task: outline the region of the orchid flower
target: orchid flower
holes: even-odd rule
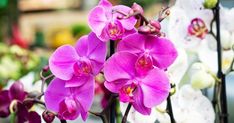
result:
[[[73,120],[77,118],[77,117],[81,115],[82,119],[85,120],[86,120],[88,115],[87,113],[91,106],[93,100],[94,94],[94,79],[92,78],[86,82],[81,86],[77,87],[65,87],[66,81],[56,78],[49,84],[49,85],[45,93],[45,103],[48,110],[58,113],[58,117],[61,119],[68,120]]]
[[[11,114],[9,113],[16,113],[16,118],[14,122],[21,123],[26,122],[41,123],[41,119],[39,115],[34,111],[30,111],[30,109],[32,106],[31,104],[27,104],[27,103],[23,101],[25,100],[28,94],[28,93],[24,91],[24,87],[22,83],[17,81],[18,82],[14,82],[9,89],[10,90],[4,90],[0,91],[0,117],[7,117]],[[3,100],[5,101],[2,101]]]
[[[220,11],[224,19],[221,19],[221,29],[220,31],[221,35],[222,53],[222,64],[223,72],[227,72],[227,70],[232,66],[230,66],[234,57],[234,54],[232,46],[233,46],[234,42],[234,29],[229,27],[234,27],[232,23],[231,24],[231,20],[234,20],[234,16],[230,13],[234,12],[234,8],[230,9],[228,9],[223,7],[222,6]],[[199,52],[198,53],[199,59],[204,63],[211,68],[214,73],[216,73],[218,68],[217,67],[217,60],[216,47],[216,43],[214,38],[210,36],[207,37],[207,42],[204,42],[205,45],[202,45]],[[216,33],[215,30],[214,33]],[[207,60],[208,59],[210,60]]]
[[[170,88],[170,84],[167,76],[164,71],[157,68],[152,69],[147,73],[148,74],[143,76],[136,71],[140,68],[137,64],[138,64],[138,56],[134,54],[127,52],[118,52],[111,56],[113,57],[108,59],[104,66],[104,74],[106,81],[104,84],[107,89],[114,93],[118,93],[119,95],[119,100],[124,103],[128,102],[132,104],[135,109],[139,112],[144,115],[149,115],[151,112],[151,108],[159,104],[166,99],[169,93]],[[115,69],[113,69],[113,66],[115,66]]]
[[[112,40],[116,40],[121,39],[125,36],[131,33],[133,33],[135,32],[134,25],[135,25],[137,20],[133,17],[131,17],[126,19],[120,18],[124,16],[124,15],[123,14],[127,15],[130,13],[131,10],[132,9],[126,6],[122,5],[111,6],[113,5],[107,0],[100,0],[99,4],[94,8],[93,8],[89,14],[88,21],[88,23],[92,31],[96,34],[99,39],[105,42],[105,41]],[[121,12],[122,14],[118,13]],[[118,12],[115,11],[120,11]]]
[[[165,69],[167,68],[173,63],[177,56],[177,52],[172,42],[165,38],[158,37],[153,35],[147,35],[136,33],[131,35],[130,35],[119,42],[117,49],[118,52],[123,51],[124,51],[136,54],[138,57],[136,67],[137,65],[140,69],[140,71],[145,72],[151,69],[152,69],[153,65],[161,69]]]
[[[94,33],[90,33],[88,36],[84,36],[79,39],[78,42],[75,47],[73,47],[69,45],[65,45],[58,48],[52,55],[49,60],[49,66],[52,73],[58,78],[65,81],[65,86],[68,87],[75,87],[83,85],[85,83],[99,73],[99,72],[102,68],[105,60],[106,54],[106,47],[105,43],[98,39]]]
[[[207,34],[209,29],[210,29],[210,24],[213,17],[213,15],[212,11],[203,7],[204,0],[195,0],[197,1],[191,0],[177,0],[175,4],[171,9],[171,13],[169,17],[168,36],[175,44],[177,47],[181,47],[186,49],[190,51],[195,50],[196,52],[199,48],[200,44]]]

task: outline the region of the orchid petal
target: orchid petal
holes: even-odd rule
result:
[[[59,47],[52,55],[49,60],[49,66],[52,73],[57,77],[63,80],[70,80],[73,75],[73,66],[75,62],[76,62],[79,57],[77,54],[76,50],[71,46],[69,45],[66,45]]]
[[[167,75],[161,70],[156,68],[152,70],[151,70],[144,79],[142,79],[141,87],[142,89],[144,100],[144,105],[149,108],[153,108],[152,107],[157,105],[161,103],[168,97],[170,89],[170,84]]]
[[[97,7],[93,8],[89,14],[88,23],[93,32],[98,36],[100,36],[106,24],[107,20],[107,19],[104,8],[100,6],[95,6]]]
[[[126,52],[117,52],[108,59],[104,66],[104,75],[107,81],[111,82],[119,79],[131,79],[135,73],[135,63],[137,59],[137,56],[133,54]],[[114,66],[114,70],[113,68]]]

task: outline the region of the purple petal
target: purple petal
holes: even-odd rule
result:
[[[91,63],[93,67],[93,72],[95,76],[101,69],[102,68],[106,58],[107,52],[107,50],[106,43],[103,42],[99,39],[98,39],[96,35],[93,32],[89,34],[88,39],[88,57],[91,61]]]
[[[157,68],[154,68],[154,69],[150,71],[144,79],[143,78],[141,84],[140,82],[141,89],[142,87],[143,95],[144,105],[149,108],[151,108],[159,104],[165,100],[168,96],[170,88],[170,85],[169,80],[167,76],[164,71]]]
[[[25,104],[24,106],[21,102],[17,102],[17,111],[16,109],[17,119],[16,118],[17,121],[15,122],[20,123],[24,123],[28,120],[28,116],[29,114],[27,108],[26,109]]]
[[[120,41],[117,47],[117,51],[119,52],[120,51],[125,51],[136,54],[144,52],[145,48],[145,42],[146,38],[145,40],[146,37],[143,35],[137,33],[130,35],[122,39],[124,40]]]
[[[137,59],[137,56],[133,54],[126,52],[117,52],[109,58],[106,62],[104,66],[104,75],[106,80],[110,82],[120,79],[131,79],[135,74],[135,63]]]
[[[135,110],[144,115],[150,115],[151,111],[151,108],[148,108],[144,105],[143,100],[143,96],[142,91],[140,87],[139,87],[135,90],[134,94],[133,99],[134,97],[134,102],[132,104]]]
[[[76,51],[72,46],[68,45],[64,45],[64,46],[59,47],[52,55],[49,60],[49,66],[52,73],[57,77],[63,80],[70,80],[73,75],[73,64],[77,61],[79,57]]]
[[[172,42],[165,38],[161,38],[152,36],[153,37],[148,38],[148,40],[146,40],[146,48],[149,49],[150,49],[150,53],[152,56],[154,60],[156,66],[162,69],[164,69],[170,66],[175,60],[177,56],[178,55],[176,50],[175,47]]]
[[[127,85],[127,81],[129,80],[123,80],[125,79],[121,80],[118,80],[110,82],[106,81],[104,82],[104,86],[110,91],[114,93],[119,93],[119,91],[126,83]]]
[[[77,42],[75,46],[76,51],[77,53],[80,57],[85,56],[87,56],[88,48],[88,35],[84,35],[86,36],[82,36]]]
[[[5,91],[1,91],[0,94],[0,101],[1,99],[0,104],[0,117],[4,117],[2,118],[8,117],[10,113],[9,108],[9,106],[11,102],[9,95],[9,91],[7,90],[3,90]]]
[[[29,123],[41,123],[41,119],[40,115],[36,112],[35,111],[31,111],[30,113],[29,111],[28,118]]]
[[[111,9],[112,5],[108,0],[100,0],[99,4],[98,5],[103,7],[108,10]]]
[[[85,83],[89,80],[91,79],[89,78],[93,76],[73,76],[70,80],[66,80],[65,87],[77,87],[83,85]]]
[[[52,80],[47,89],[45,93],[45,102],[47,109],[52,110],[50,111],[58,112],[59,110],[59,102],[61,102],[65,97],[70,95],[70,90],[67,88],[65,88],[65,81],[57,78],[56,78]]]
[[[90,61],[92,66],[93,74],[95,75],[100,72],[100,71],[103,66],[104,62],[106,58],[107,50],[106,44],[99,39],[97,37],[92,31],[88,36],[85,36],[80,39],[76,45],[75,48],[78,53],[81,57],[87,57]]]
[[[23,101],[24,100],[26,96],[26,92],[24,91],[24,87],[22,83],[17,81],[16,82],[15,81],[11,87],[10,86],[9,93],[10,91],[9,95],[10,93],[10,97],[13,101],[13,99],[18,99],[16,100]]]
[[[135,18],[136,17],[131,17],[127,19],[121,19],[119,20],[122,24],[124,28],[128,30],[132,30],[134,27],[137,21]],[[123,13],[128,14],[129,14],[129,13],[131,10],[131,8],[123,5],[118,5],[113,7],[112,6],[112,10],[117,10]],[[116,13],[112,16],[117,19],[117,15],[118,16],[121,14]]]
[[[75,93],[75,96],[78,101],[80,104],[82,108],[81,113],[82,119],[85,120],[86,120],[87,116],[87,113],[88,111],[91,107],[93,101],[94,95],[94,78],[90,78],[85,84],[80,87],[76,88],[73,88],[71,91]]]
[[[106,25],[107,19],[105,12],[105,9],[104,8],[100,6],[95,6],[97,7],[93,8],[89,14],[88,19],[88,23],[92,31],[98,36],[100,36],[103,30]]]

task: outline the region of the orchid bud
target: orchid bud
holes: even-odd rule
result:
[[[218,1],[216,0],[205,0],[203,4],[205,8],[210,9],[214,8],[216,5]]]
[[[233,43],[233,40],[231,40],[231,36],[230,32],[224,29],[221,29],[220,34],[221,32],[221,40],[222,48],[225,49],[230,49]]]
[[[144,14],[144,10],[143,9],[139,4],[135,3],[133,3],[132,7],[131,7],[134,12],[138,12],[143,15]]]
[[[42,115],[45,122],[48,123],[52,123],[55,117],[55,114],[47,110],[45,111],[44,111]]]
[[[49,68],[49,65],[47,65],[43,67],[43,72],[48,72]]]
[[[213,86],[215,82],[215,79],[208,73],[204,71],[199,71],[194,74],[193,75],[191,78],[191,84],[194,89],[203,89],[208,88]]]
[[[148,26],[141,26],[140,28],[139,26],[138,32],[142,34],[150,34],[151,32],[151,28]]]
[[[155,32],[158,33],[160,32],[161,28],[160,22],[155,20],[150,20],[149,22],[151,26],[153,26],[155,28]]]

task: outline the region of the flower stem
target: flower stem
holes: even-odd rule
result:
[[[131,108],[132,105],[129,103],[126,110],[124,115],[122,119],[122,123],[126,123],[127,121],[127,117]]]
[[[220,101],[221,107],[220,122],[223,123],[228,123],[228,119],[227,102],[226,89],[225,74],[223,74],[222,69],[222,49],[220,37],[220,13],[219,0],[218,0],[217,4],[215,8],[215,13],[216,29],[217,33],[216,37],[217,43],[217,49],[218,65],[218,72],[217,77],[221,79],[221,84],[219,84],[221,89]]]
[[[65,120],[60,120],[60,123],[67,123],[67,121]]]
[[[168,113],[170,117],[171,123],[176,123],[174,117],[172,107],[171,100],[170,96],[171,98],[170,94],[167,99],[167,107]]]

